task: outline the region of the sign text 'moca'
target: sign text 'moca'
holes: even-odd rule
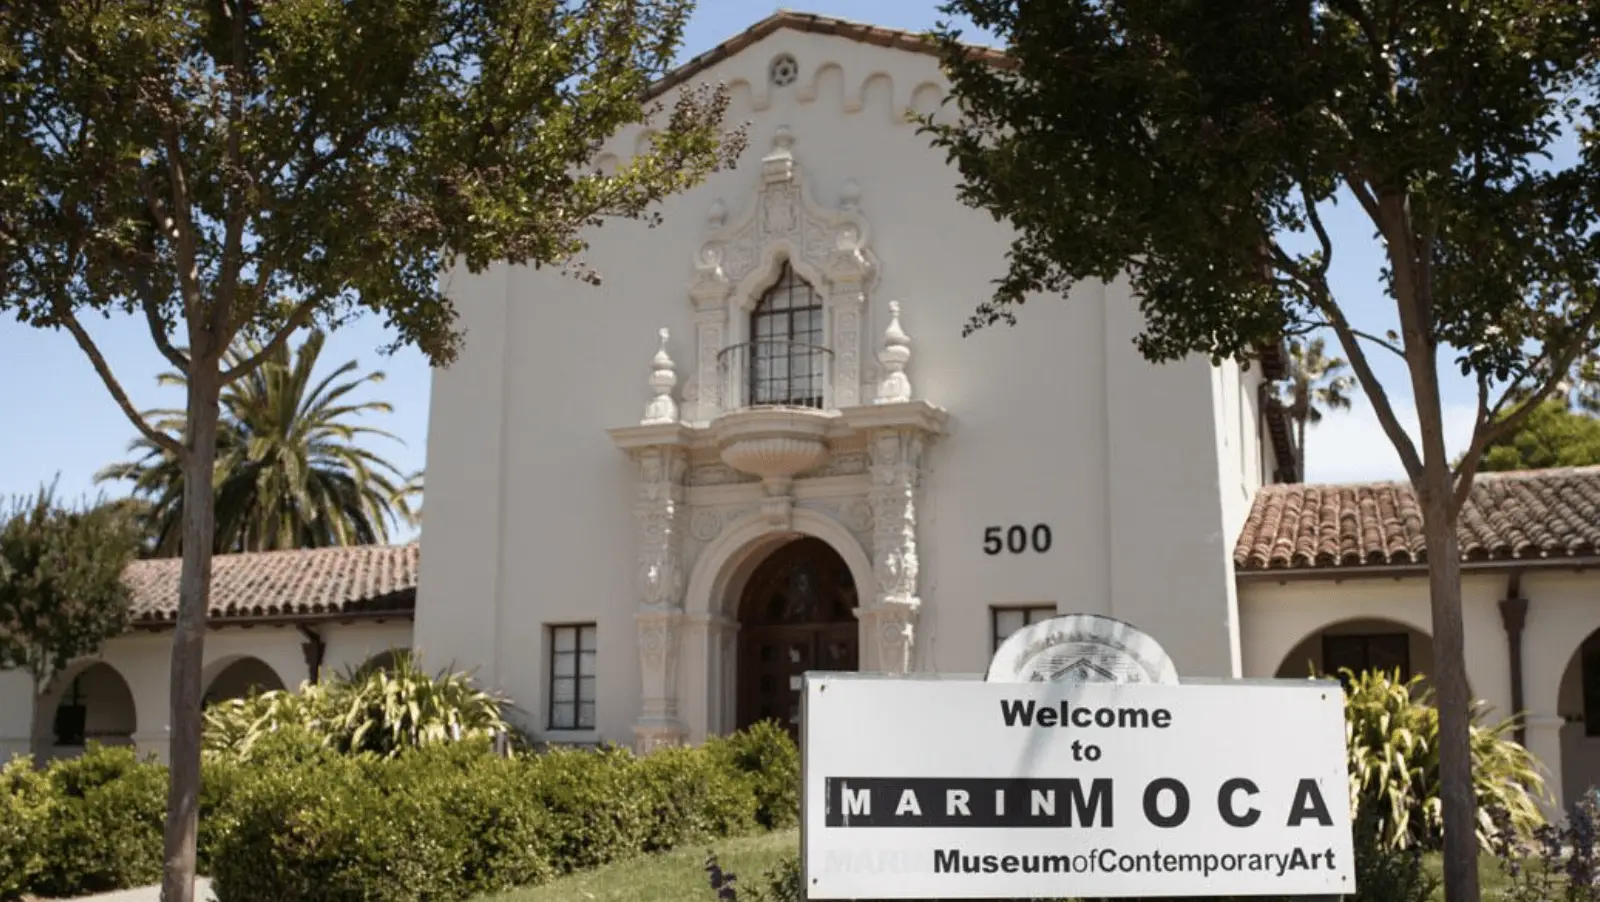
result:
[[[1115,786],[1113,778],[858,778],[830,777],[825,779],[826,826],[832,828],[940,828],[961,827],[1018,828],[1115,827]],[[1145,822],[1157,828],[1175,828],[1188,821],[1195,801],[1192,788],[1176,778],[1156,778],[1143,784],[1139,809]],[[1215,791],[1214,801],[1219,818],[1230,827],[1247,828],[1260,823],[1265,813],[1250,801],[1261,789],[1251,778],[1235,777],[1222,781]],[[1284,827],[1333,825],[1333,818],[1317,779],[1300,778],[1287,812],[1280,813]]]

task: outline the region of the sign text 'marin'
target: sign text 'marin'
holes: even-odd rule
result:
[[[974,778],[964,779],[922,778],[827,778],[826,785],[826,827],[1056,827],[1112,825],[1112,780],[1108,778],[1081,780],[1075,778],[1029,779]]]

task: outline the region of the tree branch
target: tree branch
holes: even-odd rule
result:
[[[1377,378],[1353,330],[1338,305],[1323,292],[1318,302],[1350,360],[1350,364],[1364,392],[1371,401],[1381,426],[1391,441],[1410,479],[1415,483],[1421,481],[1422,463],[1414,442],[1401,426],[1381,382]]]
[[[1317,270],[1318,276],[1324,278],[1329,270],[1334,250],[1332,241],[1318,212],[1314,201],[1303,179],[1300,184],[1303,201],[1306,208],[1308,219],[1313,228],[1322,248],[1322,258]]]
[[[181,149],[176,121],[169,123],[165,139],[170,177],[172,181],[172,208],[170,217],[176,253],[177,272],[186,312],[192,316],[194,306],[200,302],[199,275],[197,271],[195,229],[187,184],[187,172],[181,158]]]
[[[316,297],[303,301],[294,308],[283,327],[256,353],[222,373],[220,385],[224,387],[255,370],[267,359],[284,345],[292,334],[308,322],[317,302]]]
[[[71,310],[63,304],[56,302],[54,318],[70,332],[79,346],[88,357],[115,401],[127,417],[144,436],[159,447],[177,456],[181,460],[187,456],[183,445],[170,436],[151,427],[135,409],[100,351]]]
[[[1574,337],[1560,354],[1555,357],[1543,382],[1507,415],[1500,417],[1499,413],[1511,397],[1516,381],[1509,385],[1494,406],[1484,410],[1488,386],[1480,379],[1480,419],[1475,423],[1474,434],[1456,476],[1456,487],[1452,496],[1453,512],[1458,512],[1470,494],[1471,485],[1483,454],[1488,445],[1519,427],[1551,394],[1557,385],[1565,378],[1574,362],[1589,347],[1585,337],[1590,335],[1600,321],[1600,302],[1596,302],[1573,328]],[[1540,356],[1548,355],[1550,347],[1548,343]]]
[[[182,372],[188,372],[189,362],[187,357],[176,349],[167,333],[165,324],[161,319],[158,301],[153,297],[153,291],[149,285],[147,276],[142,275],[138,277],[142,303],[150,333],[157,348],[164,357]]]
[[[167,326],[161,315],[161,298],[157,295],[150,273],[151,267],[135,261],[130,270],[145,316],[152,339],[159,352],[181,372],[188,372],[189,359],[173,345],[167,331]],[[146,249],[153,264],[155,255],[153,236],[146,236]],[[154,228],[160,228],[153,219],[150,224]]]
[[[1405,357],[1403,350],[1385,339],[1364,331],[1351,328],[1350,333],[1359,338],[1369,341],[1382,348],[1396,355],[1404,361]],[[1314,324],[1318,328],[1336,328],[1333,323],[1325,320]]]

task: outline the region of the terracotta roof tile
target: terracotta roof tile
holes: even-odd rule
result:
[[[1314,570],[1425,563],[1421,510],[1410,484],[1402,482],[1339,485],[1286,484],[1266,486],[1258,492],[1235,547],[1234,562],[1237,571]],[[1457,527],[1463,561],[1546,560],[1600,555],[1600,466],[1478,475]]]
[[[334,614],[411,610],[414,606],[419,560],[417,543],[402,545],[373,545],[219,555],[214,558],[209,617],[221,620],[266,617],[289,618]],[[178,607],[180,558],[135,561],[124,575],[133,592],[132,619],[137,624],[169,623],[175,619]]]

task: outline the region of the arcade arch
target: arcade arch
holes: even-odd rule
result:
[[[79,753],[91,742],[112,746],[132,745],[137,726],[137,713],[131,688],[120,672],[106,662],[96,661],[63,673],[38,707],[41,715],[48,711],[49,720],[36,726],[36,733],[42,733],[49,758],[70,757]]]
[[[1335,676],[1345,668],[1357,673],[1369,670],[1398,671],[1402,681],[1421,674],[1424,684],[1434,665],[1432,638],[1427,633],[1401,622],[1384,618],[1358,618],[1345,620],[1323,626],[1304,638],[1285,655],[1274,674],[1278,678],[1304,678],[1313,674]]]
[[[1589,634],[1568,659],[1560,681],[1557,699],[1557,713],[1561,721],[1559,729],[1560,751],[1559,773],[1563,808],[1567,808],[1600,784],[1600,628]],[[1546,761],[1546,766],[1555,769],[1556,765]]]
[[[286,689],[285,683],[273,668],[259,658],[252,656],[238,656],[222,662],[206,685],[203,704],[207,706],[226,700],[244,698],[250,695]]]

